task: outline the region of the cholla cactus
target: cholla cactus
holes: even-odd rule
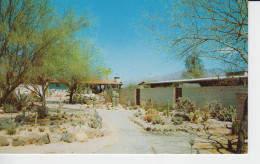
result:
[[[167,100],[167,117],[169,117],[169,111],[170,105],[169,104],[169,100]]]
[[[199,111],[197,110],[193,113],[192,111],[189,115],[189,116],[192,121],[197,124],[198,122],[199,115]]]
[[[201,116],[204,123],[206,123],[208,120],[210,116],[210,114],[211,113],[207,112],[202,111]]]

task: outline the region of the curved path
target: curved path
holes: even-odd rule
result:
[[[172,154],[190,154],[190,146],[188,142],[188,136],[180,135],[158,135],[149,133],[143,130],[137,125],[130,121],[129,117],[133,116],[133,111],[122,111],[124,110],[115,111],[99,110],[99,114],[105,119],[110,121],[114,126],[116,130],[116,136],[115,140],[119,140],[114,144],[106,147],[95,153],[114,154]],[[209,153],[207,152],[200,152],[203,153]]]

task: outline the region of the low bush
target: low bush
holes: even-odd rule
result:
[[[180,117],[176,116],[178,117],[174,117],[170,120],[172,121],[174,125],[179,125],[183,123],[183,119],[184,118]]]
[[[192,119],[193,123],[197,123],[196,124],[198,123],[198,119],[200,115],[199,116],[199,111],[197,110],[193,113],[192,111],[189,115],[191,121]]]
[[[151,123],[156,124],[160,124],[165,125],[165,122],[162,117],[157,117],[151,121],[153,122]]]
[[[5,129],[7,132],[7,134],[12,135],[14,135],[16,132],[16,127],[17,129],[16,123],[12,122],[8,122],[7,124],[6,122]]]
[[[194,102],[187,98],[183,97],[179,97],[175,107],[175,111],[176,110],[179,112],[183,112],[188,113],[192,112],[194,113],[197,108]]]
[[[151,122],[156,118],[160,116],[157,114],[148,114],[143,117],[144,121]]]
[[[208,112],[202,111],[201,113],[201,117],[204,123],[206,123],[208,120],[210,116],[210,113]]]
[[[149,114],[159,114],[159,111],[158,111],[154,109],[150,109],[146,111],[146,115]]]
[[[230,106],[226,108],[225,108],[219,112],[218,116],[217,114],[217,119],[221,121],[231,121],[231,122],[235,121],[235,120],[237,117],[237,111],[235,107],[231,106]]]

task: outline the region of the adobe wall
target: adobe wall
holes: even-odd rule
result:
[[[210,86],[212,87],[208,87],[188,88],[182,88],[182,97],[187,97],[195,102],[197,106],[201,107],[207,104],[207,102],[211,102],[216,100],[220,100],[224,106],[230,106],[228,105],[235,106],[237,105],[236,97],[236,93],[241,92],[246,92],[248,91],[248,87],[246,86]]]
[[[123,89],[125,88],[119,90],[119,101],[122,105],[123,104],[130,100],[131,102],[136,103],[136,89]]]
[[[171,106],[172,106],[174,102],[175,91],[174,93],[175,88],[172,88],[169,87],[165,88],[146,88],[140,89],[140,102],[147,101],[147,99],[151,99],[152,103],[153,103],[154,107],[159,107],[166,106],[167,104],[167,100],[169,100],[170,107]]]
[[[237,106],[236,104],[237,108],[237,118],[241,119],[240,120],[242,119],[245,106],[246,98],[248,97],[248,93],[246,92],[241,93],[240,91],[240,93],[236,93],[236,96],[237,100],[236,98],[237,102]]]

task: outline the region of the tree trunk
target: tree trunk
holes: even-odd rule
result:
[[[72,103],[73,102],[73,98],[72,98],[74,93],[74,89],[71,89],[70,92],[69,99],[69,103]]]
[[[248,97],[245,102],[243,114],[243,117],[241,121],[240,129],[238,135],[237,151],[238,154],[244,153],[244,147],[245,139],[247,136],[247,130],[248,126],[247,128],[248,124],[247,122],[248,120]]]
[[[8,90],[8,89],[5,90],[3,95],[0,99],[0,106],[1,106],[6,103],[8,103],[6,101],[8,96],[14,91],[16,87],[12,87],[12,88]]]

